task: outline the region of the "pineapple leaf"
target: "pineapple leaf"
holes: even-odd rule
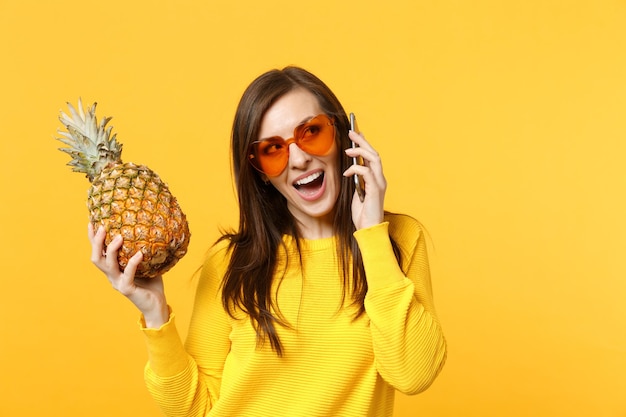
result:
[[[73,167],[73,171],[85,173],[90,182],[97,177],[104,168],[113,164],[122,163],[121,158],[122,145],[117,141],[116,134],[112,134],[113,126],[107,126],[112,117],[104,117],[98,122],[95,112],[97,103],[95,103],[85,111],[82,104],[82,100],[78,98],[78,110],[68,101],[69,114],[61,111],[59,119],[67,131],[58,130],[58,140],[68,147],[58,149],[70,155],[72,159],[67,165]]]

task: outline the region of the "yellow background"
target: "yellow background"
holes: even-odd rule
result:
[[[348,109],[358,114],[361,128],[382,156],[388,183],[387,209],[413,214],[426,225],[432,238],[431,255],[436,302],[449,344],[449,362],[430,390],[416,397],[398,396],[396,416],[515,417],[519,416],[626,417],[626,242],[626,2],[619,0],[559,1],[555,0],[397,1],[149,1],[0,0],[1,275],[0,308],[0,416],[159,416],[143,385],[142,371],[146,355],[134,308],[114,291],[90,263],[85,200],[88,181],[65,166],[68,159],[54,139],[58,112],[80,96],[88,103],[99,101],[98,114],[115,116],[111,123],[124,145],[125,160],[148,164],[168,182],[188,215],[193,235],[188,256],[166,277],[167,293],[185,335],[194,287],[192,275],[221,226],[236,225],[237,218],[228,157],[229,133],[236,103],[246,85],[263,70],[295,63],[309,69],[326,81]]]

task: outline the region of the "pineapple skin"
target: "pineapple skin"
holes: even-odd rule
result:
[[[186,254],[190,238],[188,222],[177,201],[167,186],[154,171],[145,166],[128,162],[109,165],[94,179],[88,193],[87,205],[89,212],[89,218],[95,229],[102,225],[106,231],[105,245],[108,245],[117,234],[122,235],[124,242],[118,253],[118,261],[121,269],[125,268],[130,258],[141,249],[144,258],[137,268],[135,276],[141,278],[153,278],[163,274],[170,269]]]

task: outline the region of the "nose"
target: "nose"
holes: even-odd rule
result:
[[[307,153],[298,147],[296,143],[291,143],[289,146],[289,166],[293,168],[306,168],[306,165],[311,161],[312,157]]]

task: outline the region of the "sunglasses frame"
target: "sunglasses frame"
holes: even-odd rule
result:
[[[335,141],[335,124],[333,118],[324,113],[321,113],[302,123],[295,127],[292,138],[286,139],[279,136],[275,136],[250,143],[248,150],[248,160],[253,167],[262,174],[270,176],[277,176],[281,174],[288,165],[289,151],[289,144],[294,143],[303,151],[309,154],[317,156],[323,156],[327,154]],[[258,155],[258,146],[264,142],[279,140],[285,149],[278,152],[286,154],[285,163],[279,171],[272,170],[271,172],[267,172],[262,169],[261,163],[261,159]],[[304,138],[304,134],[309,126],[321,125],[328,126],[332,129],[332,140],[327,148],[322,152],[311,152],[311,149],[303,149],[301,143]],[[311,123],[318,118],[323,118],[319,123]]]

